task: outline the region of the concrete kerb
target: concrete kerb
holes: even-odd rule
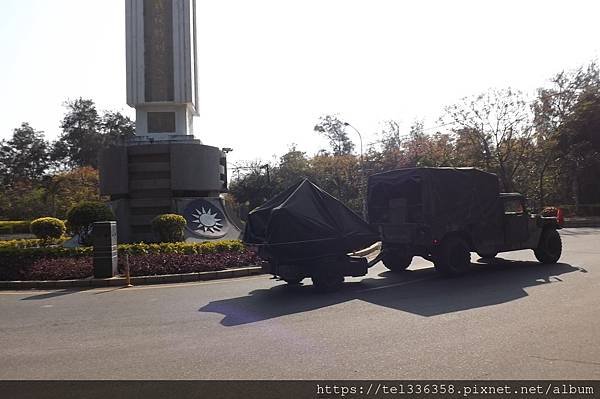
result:
[[[197,273],[154,276],[148,276],[132,277],[131,281],[134,286],[140,285],[165,284],[216,280],[230,278],[243,277],[263,274],[262,267],[250,267]],[[5,290],[54,289],[96,287],[123,287],[127,285],[127,281],[125,277],[116,277],[107,279],[95,279],[91,278],[78,280],[38,281],[0,281],[0,290]]]

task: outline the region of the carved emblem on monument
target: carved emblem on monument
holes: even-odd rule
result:
[[[211,238],[219,238],[224,236],[227,234],[229,225],[223,211],[209,201],[202,199],[197,199],[189,204],[184,211],[184,216],[186,220],[188,229],[194,234],[202,237]]]

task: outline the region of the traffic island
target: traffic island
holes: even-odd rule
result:
[[[131,277],[131,283],[135,286],[143,285],[166,284],[206,281],[253,276],[263,274],[262,267],[250,267],[195,273],[148,276]],[[118,276],[119,277],[100,279],[91,278],[76,280],[36,281],[0,281],[0,290],[14,290],[47,289],[83,288],[118,287],[126,287],[128,282],[126,277]]]

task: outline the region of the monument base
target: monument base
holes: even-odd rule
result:
[[[241,238],[242,229],[227,212],[223,199],[219,197],[185,197],[183,198],[172,198],[169,209],[164,208],[163,213],[173,213],[181,215],[186,219],[186,226],[184,230],[185,242],[198,242],[228,240],[237,240]],[[123,199],[109,202],[109,205],[115,214],[118,221],[118,235],[120,243],[147,242],[156,242],[158,238],[147,221],[156,216],[149,216],[143,220],[131,214],[131,200]]]
[[[190,239],[205,240],[227,239],[231,237],[239,238],[239,230],[229,219],[219,195],[226,191],[227,173],[225,155],[218,148],[201,144],[198,140],[178,137],[172,140],[154,141],[148,138],[137,138],[124,145],[112,146],[101,153],[99,165],[101,194],[110,196],[110,203],[118,222],[118,234],[120,242],[154,242],[156,238],[152,230],[151,222],[158,215],[170,213],[182,214],[188,222],[187,233]]]

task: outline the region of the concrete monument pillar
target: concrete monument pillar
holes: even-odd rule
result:
[[[136,109],[136,134],[160,140],[180,136],[193,135],[193,117],[198,115],[198,90],[196,40],[196,0],[126,0],[127,92],[127,104]]]
[[[151,228],[151,220],[159,214],[176,213],[183,215],[187,219],[186,241],[200,241],[239,238],[240,230],[230,219],[220,194],[227,191],[227,171],[226,154],[216,147],[205,145],[193,135],[193,117],[198,114],[198,92],[196,58],[196,43],[195,0],[126,0],[127,104],[136,109],[136,136],[125,143],[111,147],[100,154],[100,190],[102,194],[110,196],[112,208],[118,220],[118,237],[123,242],[152,241],[156,239]]]

